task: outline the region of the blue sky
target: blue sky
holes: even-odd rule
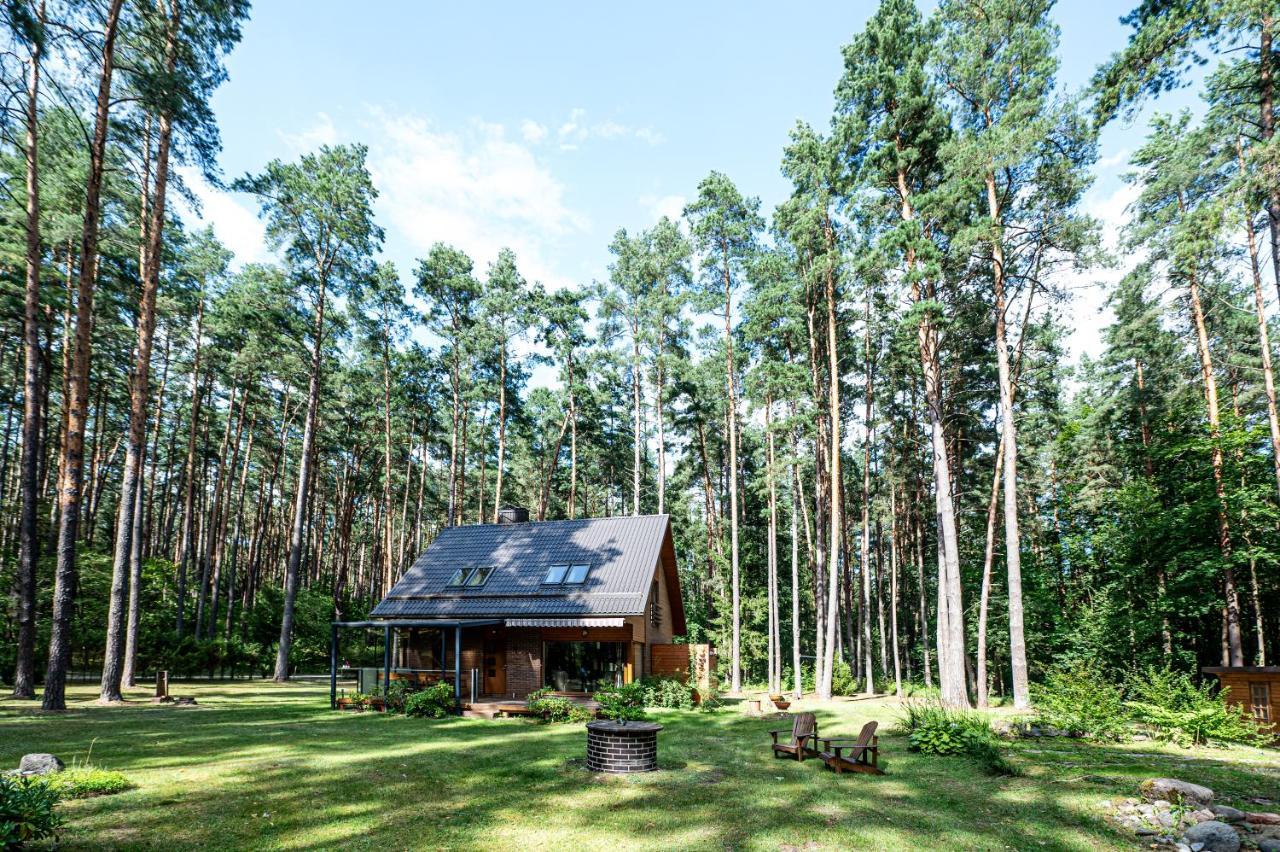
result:
[[[471,252],[481,271],[505,244],[515,248],[525,275],[553,287],[604,278],[610,237],[618,227],[645,228],[664,213],[675,217],[708,170],[723,170],[770,212],[789,192],[778,167],[788,131],[799,118],[825,128],[842,65],[841,50],[874,9],[874,2],[570,4],[463,4],[260,0],[229,63],[230,79],[214,97],[223,139],[222,167],[227,178],[257,170],[272,157],[290,159],[323,143],[358,141],[370,145],[370,167],[381,194],[375,211],[387,234],[384,255],[397,263],[407,286],[415,263],[439,239]],[[1054,13],[1062,29],[1060,84],[1077,90],[1128,35],[1117,19],[1131,4],[1101,0],[1068,0]],[[1141,139],[1141,125],[1109,127],[1102,140],[1097,182],[1085,200],[1085,209],[1114,227],[1131,195],[1118,179],[1128,154]],[[198,186],[205,217],[242,262],[268,258],[252,200]],[[1075,282],[1073,354],[1097,350],[1101,290],[1091,285],[1117,273],[1103,270]],[[1178,92],[1161,103],[1162,109],[1191,102],[1192,96]]]

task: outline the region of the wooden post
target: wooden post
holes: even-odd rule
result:
[[[168,686],[169,674],[167,670],[158,670],[156,675],[155,690],[155,698],[164,698],[169,695]]]
[[[331,709],[336,709],[336,697],[337,689],[336,685],[337,675],[338,647],[338,627],[335,622],[331,627],[330,671],[330,691]]]
[[[461,702],[461,625],[457,625],[455,629],[455,699],[460,707]]]
[[[389,680],[391,665],[391,626],[388,624],[384,626],[384,662],[383,695],[386,696],[386,690],[389,686]]]

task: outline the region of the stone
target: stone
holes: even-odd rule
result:
[[[1280,852],[1280,839],[1274,838],[1266,838],[1258,841],[1258,846],[1259,852]]]
[[[1224,805],[1215,805],[1212,809],[1213,816],[1220,821],[1228,823],[1238,823],[1244,821],[1246,816],[1244,812],[1235,808]]]
[[[1207,807],[1211,806],[1215,793],[1207,787],[1171,778],[1154,778],[1142,782],[1139,789],[1143,797],[1150,801],[1165,801],[1173,803]]]
[[[45,775],[60,772],[66,767],[63,761],[50,753],[33,753],[25,755],[21,758],[17,774],[26,776],[37,775]]]
[[[1215,810],[1199,809],[1188,814],[1185,816],[1195,822],[1200,822],[1209,821],[1217,818],[1216,807]],[[1230,820],[1223,819],[1224,822],[1230,822]]]
[[[1241,847],[1240,839],[1233,828],[1225,823],[1213,820],[1200,823],[1191,827],[1185,833],[1184,840],[1194,848],[1195,844],[1202,843],[1204,852],[1238,852]]]
[[[1280,814],[1268,813],[1249,812],[1245,814],[1245,822],[1257,825],[1280,825]]]

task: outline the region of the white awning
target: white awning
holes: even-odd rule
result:
[[[510,618],[505,620],[505,626],[510,627],[580,627],[584,628],[603,627],[623,627],[625,623],[624,617],[597,617],[595,618]]]

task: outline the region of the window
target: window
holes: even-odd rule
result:
[[[451,587],[465,587],[476,588],[484,585],[494,570],[492,565],[472,568],[462,568],[454,572],[447,585]]]
[[[543,658],[543,684],[559,692],[593,693],[604,687],[621,685],[632,680],[632,674],[627,663],[627,642],[569,641],[549,641],[544,643]]]
[[[660,589],[658,580],[655,578],[652,585],[651,596],[651,611],[650,616],[652,626],[656,628],[661,626],[662,621],[662,617],[660,601]]]
[[[1271,722],[1270,684],[1263,682],[1250,682],[1251,713],[1258,722],[1266,724]]]
[[[580,585],[584,583],[592,567],[588,564],[558,564],[550,566],[542,582],[546,585]]]

